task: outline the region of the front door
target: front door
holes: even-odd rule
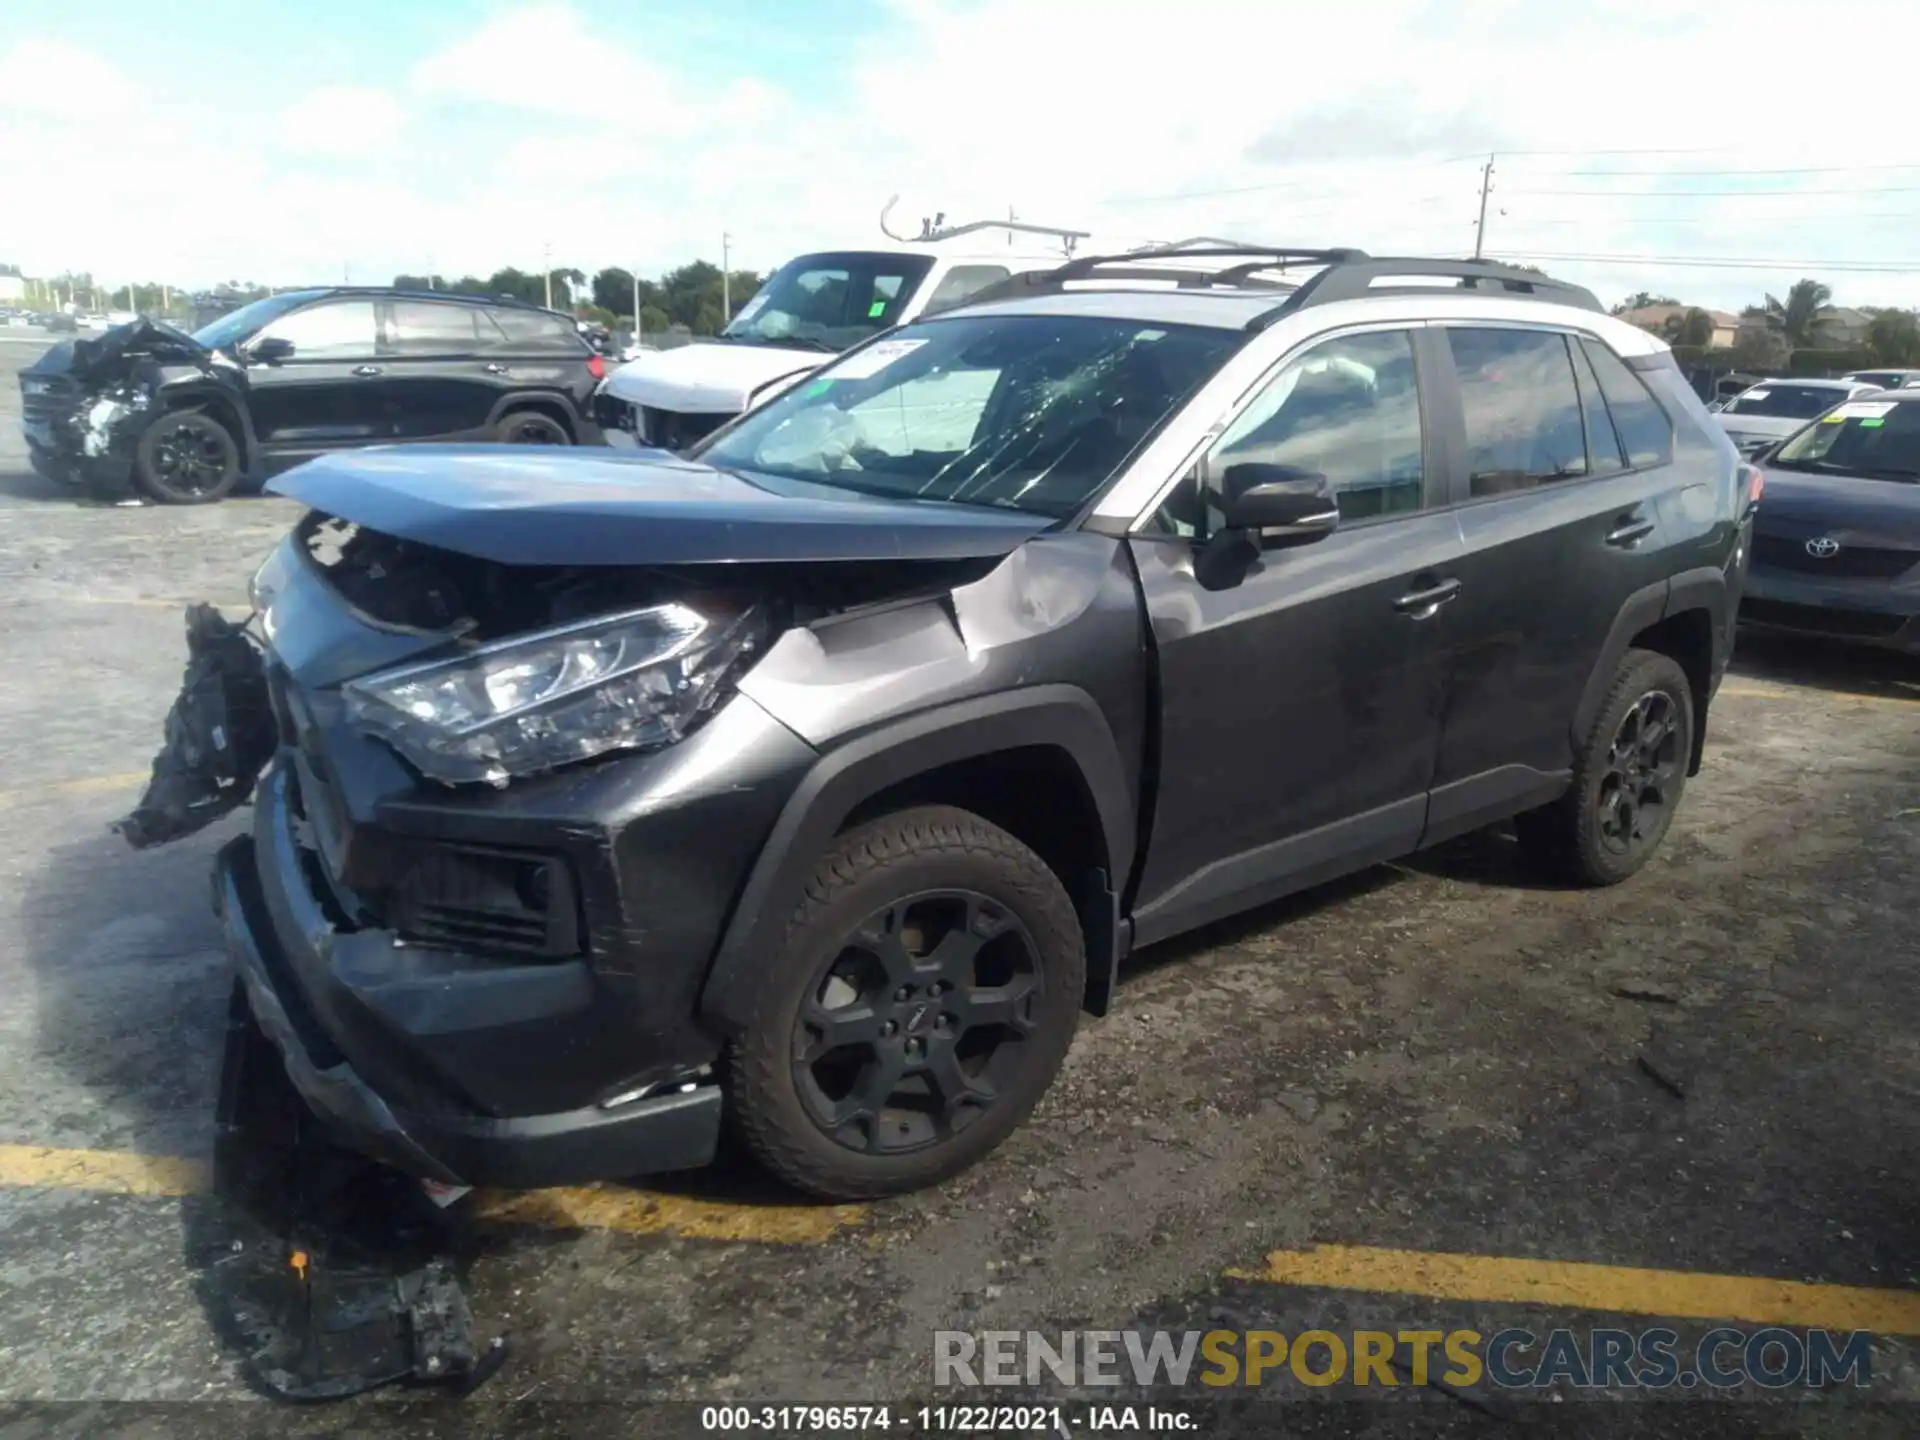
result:
[[[1326,475],[1342,516],[1332,535],[1297,547],[1265,550],[1238,584],[1209,590],[1196,579],[1195,558],[1215,523],[1197,479],[1189,476],[1146,533],[1131,538],[1158,660],[1159,774],[1143,870],[1132,908],[1137,942],[1145,943],[1415,847],[1421,833],[1439,733],[1447,614],[1460,543],[1453,516],[1437,508],[1439,468],[1422,419],[1424,382],[1409,329],[1373,330],[1322,339],[1283,365],[1235,416],[1212,450],[1208,470],[1251,459]]]
[[[376,383],[380,373],[374,303],[370,300],[345,298],[320,302],[277,318],[249,343],[269,338],[287,341],[292,353],[271,363],[250,362],[247,370],[249,405],[255,435],[270,463],[283,464],[336,448],[365,444],[385,438]]]
[[[1664,412],[1625,363],[1597,341],[1546,329],[1436,324],[1425,332],[1444,385],[1459,396],[1443,410],[1457,434],[1449,452],[1461,457],[1448,479],[1464,542],[1446,711],[1426,841],[1432,843],[1543,800],[1563,789],[1571,766],[1574,718],[1617,618],[1630,609],[1658,621],[1675,541],[1658,499],[1671,485],[1672,435]]]

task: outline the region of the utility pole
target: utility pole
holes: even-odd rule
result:
[[[634,343],[637,347],[640,343],[642,332],[641,309],[641,283],[637,265],[631,273],[632,286]]]
[[[722,242],[723,261],[722,268],[723,312],[723,327],[731,321],[730,288],[730,235],[723,231]]]
[[[1494,155],[1490,154],[1487,162],[1482,168],[1482,182],[1480,194],[1479,211],[1476,227],[1476,238],[1473,259],[1478,260],[1482,259],[1488,200],[1494,168]]]
[[[545,305],[550,311],[553,307],[553,281],[551,261],[551,244],[543,245],[543,267],[545,283]]]

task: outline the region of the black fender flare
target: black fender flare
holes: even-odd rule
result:
[[[160,403],[153,418],[157,419],[160,413],[209,409],[210,402],[224,407],[237,419],[239,432],[235,437],[241,456],[243,475],[254,476],[260,474],[260,447],[255,433],[247,395],[236,386],[222,383],[216,376],[210,376],[160,385],[156,397]]]
[[[1118,747],[1102,711],[1088,693],[1071,685],[1046,685],[960,701],[881,725],[829,751],[810,767],[782,810],[742,888],[719,943],[701,995],[700,1011],[727,1032],[743,1028],[762,969],[779,945],[783,929],[821,855],[858,805],[889,787],[953,763],[1016,748],[1049,746],[1061,749],[1077,767],[1098,815],[1112,889],[1119,889],[1131,871],[1136,836],[1132,792]],[[1114,949],[1114,939],[1089,933],[1089,970],[1097,977],[1118,956],[1101,956],[1098,948]]]
[[[1576,708],[1570,732],[1573,753],[1577,754],[1585,742],[1634,636],[1660,621],[1668,612],[1670,582],[1663,579],[1632,593],[1620,607],[1607,634],[1600,656],[1585,685]]]

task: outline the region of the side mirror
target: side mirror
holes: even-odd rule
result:
[[[1320,540],[1334,532],[1340,522],[1337,503],[1326,475],[1277,464],[1244,462],[1229,465],[1221,472],[1217,493],[1227,529],[1255,533],[1263,545],[1295,545]]]
[[[271,365],[278,364],[292,357],[296,350],[292,342],[284,338],[271,336],[259,339],[247,348],[247,357],[250,361]]]

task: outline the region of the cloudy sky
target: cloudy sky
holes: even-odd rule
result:
[[[1353,0],[1323,7],[1226,0],[632,0],[596,5],[498,0],[343,0],[273,7],[244,0],[12,0],[0,44],[0,257],[38,273],[88,269],[104,280],[386,281],[397,271],[486,272],[502,265],[638,265],[649,274],[697,256],[717,259],[724,231],[738,264],[765,268],[806,247],[878,241],[877,213],[895,192],[901,221],[1006,215],[1089,230],[1113,245],[1199,234],[1418,253],[1469,253],[1486,154],[1497,154],[1485,247],[1591,284],[1610,302],[1643,287],[1730,309],[1809,274],[1827,280],[1842,303],[1920,303],[1920,130],[1908,112],[1920,15],[1884,7],[1837,28],[1804,0],[1434,0]]]

